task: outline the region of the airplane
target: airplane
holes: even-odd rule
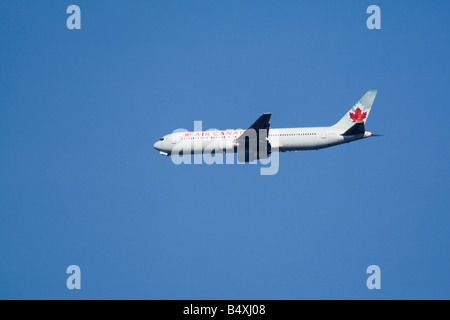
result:
[[[184,132],[176,132],[164,136],[154,144],[154,148],[167,157],[172,154],[198,154],[209,152],[238,153],[240,161],[248,162],[259,159],[266,158],[274,151],[284,152],[288,151],[315,150],[326,148],[378,135],[365,130],[365,125],[378,90],[369,90],[360,99],[336,124],[328,127],[270,128],[271,113],[264,113],[246,130],[223,130]]]

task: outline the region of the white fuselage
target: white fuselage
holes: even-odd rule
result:
[[[378,90],[368,90],[361,98],[335,125],[328,127],[284,128],[274,129],[270,127],[271,113],[264,113],[246,130],[239,130],[183,132],[175,132],[165,136],[153,145],[163,155],[178,154],[194,154],[201,153],[210,154],[219,152],[244,154],[246,159],[261,159],[273,152],[281,151],[314,150],[325,148],[373,136],[371,132],[365,131],[365,124]]]
[[[335,127],[306,127],[304,128],[271,128],[269,131],[268,140],[273,151],[280,151],[315,150],[329,147],[357,140],[373,135],[367,131],[364,133],[353,135],[342,135],[346,130],[345,128]],[[246,130],[225,130],[223,131],[215,130],[213,131],[191,132],[178,132],[167,135],[162,138],[154,144],[154,148],[158,150],[163,154],[169,155],[177,150],[183,150],[184,154],[189,153],[191,154],[220,149],[220,151],[230,153],[236,152],[236,139]]]

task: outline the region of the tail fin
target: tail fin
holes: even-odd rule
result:
[[[342,118],[339,122],[332,126],[335,127],[341,127],[347,129],[351,128],[354,124],[360,123],[364,124],[368,117],[373,103],[377,93],[377,90],[368,90],[364,95]]]

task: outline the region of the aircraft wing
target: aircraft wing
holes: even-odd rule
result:
[[[259,152],[263,144],[267,144],[266,152],[262,156],[266,157],[269,152],[270,154],[270,145],[267,139],[269,133],[270,125],[269,121],[271,117],[271,113],[264,113],[240,136],[236,140],[239,146],[245,146],[244,153],[240,152],[240,155],[238,155],[238,159],[241,161],[243,156],[247,156],[244,161],[249,162],[260,158]],[[249,137],[249,139],[256,137],[256,143],[253,141],[248,143],[246,147],[246,137]],[[238,150],[239,153],[239,147]]]

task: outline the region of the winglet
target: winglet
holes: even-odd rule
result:
[[[270,113],[263,113],[249,128],[249,129],[251,128],[255,130],[266,129],[267,131],[270,127],[270,123],[269,121],[270,119],[272,114]]]
[[[267,157],[268,154],[270,154],[270,144],[267,139],[269,133],[271,113],[264,113],[241,135],[236,139],[237,144],[238,148],[238,161],[243,162],[250,162],[261,157]],[[250,140],[256,138],[256,141],[252,140],[253,142],[252,144]]]

